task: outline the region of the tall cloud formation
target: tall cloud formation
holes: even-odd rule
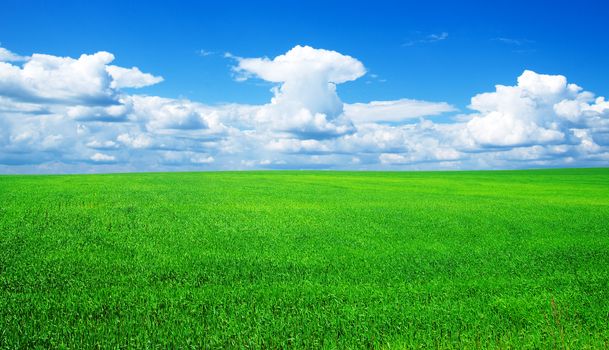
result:
[[[259,124],[272,126],[276,129],[292,133],[301,138],[324,138],[345,134],[352,131],[353,127],[349,120],[343,117],[343,104],[336,93],[336,84],[342,83],[358,79],[366,73],[364,66],[361,62],[353,58],[334,51],[316,49],[306,46],[296,46],[283,55],[278,56],[272,60],[265,58],[237,58],[238,64],[235,68],[242,80],[254,76],[267,81],[281,84],[273,89],[274,96],[270,103],[264,106],[257,111],[255,118]]]
[[[495,91],[474,95],[469,108],[472,112],[451,116],[458,109],[445,102],[431,102],[405,98],[391,101],[376,101],[348,104],[341,102],[336,86],[363,77],[367,70],[358,59],[334,51],[298,46],[274,58],[244,58],[232,56],[237,81],[261,79],[274,84],[272,100],[262,105],[229,104],[213,106],[190,100],[141,95],[125,91],[160,83],[164,78],[140,70],[112,65],[115,56],[104,51],[73,58],[39,54],[23,56],[0,47],[0,172],[81,172],[189,169],[314,168],[339,169],[475,169],[565,166],[603,166],[609,161],[609,102],[567,81],[566,77],[525,71],[512,86],[497,85]]]

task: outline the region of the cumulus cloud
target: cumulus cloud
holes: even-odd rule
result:
[[[347,133],[353,130],[352,126],[347,119],[341,118],[343,113],[343,104],[336,93],[336,84],[354,80],[364,75],[366,71],[363,64],[355,58],[333,51],[313,48],[308,46],[297,46],[287,52],[272,59],[264,58],[236,58],[238,63],[234,70],[245,78],[256,77],[271,82],[281,84],[273,88],[274,97],[270,103],[262,107],[255,116],[257,123],[305,137],[317,137],[334,136]]]
[[[105,154],[101,153],[98,152],[98,153],[93,154],[90,158],[92,161],[102,163],[114,162],[116,160],[115,156]]]
[[[99,52],[92,55],[83,55],[77,59],[40,54],[34,54],[22,67],[0,62],[0,94],[21,101],[37,101],[81,103],[100,103],[109,104],[113,100],[114,92],[110,87],[111,79],[105,69],[106,65],[115,58],[112,54],[105,52]]]
[[[121,122],[126,121],[128,115],[132,110],[132,105],[128,99],[119,99],[118,104],[107,106],[90,106],[82,105],[68,106],[66,109],[66,115],[71,118],[81,121],[93,121],[116,122]]]
[[[468,134],[476,144],[482,147],[508,147],[568,143],[577,142],[573,129],[577,127],[590,127],[606,116],[607,104],[602,97],[595,100],[593,94],[574,84],[568,84],[565,76],[539,74],[527,70],[518,78],[515,86],[496,85],[496,92],[478,94],[472,98],[470,108],[479,112],[466,125]]]
[[[155,77],[149,74],[143,73],[136,67],[129,69],[107,65],[115,59],[113,54],[103,51],[92,54],[83,54],[78,59],[42,54],[34,54],[26,59],[22,66],[16,65],[6,62],[0,62],[0,95],[17,101],[59,103],[91,105],[107,105],[116,103],[119,93],[117,89],[124,87],[140,87],[150,85],[162,81],[162,77]]]
[[[280,138],[269,141],[266,145],[266,149],[267,149],[273,152],[286,153],[303,153],[314,154],[331,152],[332,148],[328,145],[321,141],[313,139],[309,139],[305,140],[289,138]]]
[[[434,118],[458,110],[448,103],[403,99],[362,103],[342,103],[336,86],[363,77],[367,70],[358,59],[335,51],[297,46],[284,54],[271,58],[245,58],[230,56],[239,79],[261,79],[273,84],[273,97],[268,103],[259,105],[232,104],[210,105],[195,101],[127,93],[122,89],[143,87],[161,82],[162,78],[136,69],[111,65],[114,55],[103,51],[74,58],[40,54],[24,57],[3,51],[0,61],[0,172],[28,169],[32,171],[114,171],[180,169],[249,169],[253,168],[362,169],[461,169],[604,165],[609,159],[609,101],[567,81],[566,77],[525,71],[512,85],[497,85],[493,91],[480,93],[472,97],[468,112]]]
[[[49,114],[49,108],[46,106],[34,103],[31,103],[16,101],[6,97],[0,96],[0,113],[12,113],[35,114]]]
[[[180,129],[184,130],[201,129],[207,129],[209,125],[200,105],[187,100],[180,100],[170,99],[153,96],[131,96],[134,107],[134,114],[137,119],[144,121],[147,128],[151,130],[157,130]]]
[[[161,159],[161,163],[165,165],[175,166],[192,165],[207,165],[212,163],[215,161],[214,157],[207,154],[198,153],[190,151],[160,151]]]
[[[26,58],[22,56],[16,54],[4,48],[0,47],[0,62],[21,61],[25,60]]]
[[[253,74],[265,80],[278,83],[294,82],[299,79],[310,79],[314,81],[319,81],[324,84],[329,82],[336,84],[354,80],[364,75],[366,71],[362,63],[353,57],[341,54],[335,51],[320,49],[316,49],[309,46],[296,46],[283,55],[280,55],[271,60],[267,58],[237,58],[238,62],[237,71],[247,75]]]
[[[119,145],[115,142],[111,140],[99,141],[101,140],[92,140],[87,143],[86,142],[86,147],[94,149],[98,149],[102,150],[107,149],[115,149],[119,147]]]
[[[113,88],[139,88],[156,84],[163,81],[163,78],[159,76],[154,76],[151,74],[141,72],[136,66],[129,69],[117,66],[111,65],[106,67],[107,71],[113,79],[110,85]]]
[[[210,164],[214,162],[215,160],[213,156],[197,154],[191,157],[190,158],[190,162],[194,163],[195,164]]]
[[[129,147],[138,149],[145,148],[149,147],[152,143],[152,138],[146,134],[142,134],[132,135],[128,133],[124,133],[117,136],[117,141]]]

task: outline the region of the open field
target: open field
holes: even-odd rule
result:
[[[383,173],[367,172],[245,172],[40,176],[0,176],[0,348],[188,347],[225,348],[538,348],[607,349],[609,340],[609,169],[536,170],[532,171]]]

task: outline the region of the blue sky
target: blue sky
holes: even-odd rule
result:
[[[386,81],[366,84],[367,78],[340,87],[342,99],[348,102],[409,97],[428,100],[443,100],[465,108],[472,94],[488,90],[498,83],[509,84],[525,69],[551,74],[562,74],[603,96],[609,94],[609,53],[607,17],[609,6],[605,1],[490,1],[390,1],[358,2],[309,1],[300,3],[269,1],[238,2],[162,1],[56,1],[4,0],[1,5],[0,40],[4,47],[23,54],[41,52],[63,56],[72,56],[104,50],[116,54],[116,65],[139,66],[142,70],[163,75],[166,81],[145,92],[171,97],[186,97],[209,103],[228,102],[265,103],[272,94],[254,82],[243,84],[234,82],[222,53],[230,52],[243,57],[276,56],[299,44],[330,49],[356,57],[373,73]],[[445,40],[408,46],[404,44],[442,33],[449,34]],[[196,54],[200,49],[218,54],[202,57]]]
[[[227,104],[264,105],[275,95],[271,88],[282,84],[261,78],[260,71],[248,71],[248,80],[235,79],[242,58],[277,57],[300,45],[329,50],[354,58],[365,66],[367,73],[336,85],[340,101],[349,104],[406,99],[450,104],[453,110],[421,117],[440,123],[463,122],[462,114],[490,112],[467,108],[472,97],[483,92],[494,92],[496,84],[516,86],[516,80],[526,69],[540,74],[561,75],[598,96],[609,95],[609,46],[607,42],[609,31],[606,21],[609,5],[602,1],[515,1],[425,2],[377,1],[366,3],[343,1],[310,1],[299,4],[275,1],[235,2],[42,1],[4,0],[0,5],[0,46],[17,55],[28,57],[34,53],[73,58],[106,50],[114,55],[113,65],[140,70],[164,78],[162,82],[134,89],[126,85],[119,93],[185,100],[209,106],[223,106]],[[221,162],[223,149],[217,145],[212,149],[187,146],[181,151],[198,153],[213,158],[216,168],[240,168],[236,164],[286,163],[286,167],[309,167],[306,157],[345,154],[344,146],[340,151],[330,146],[293,160],[270,153],[263,156],[277,159],[259,159],[245,148]],[[595,161],[568,151],[549,163],[522,161],[477,164],[471,161],[450,165],[430,162],[430,168],[500,168],[573,165],[594,166],[603,164],[604,156]],[[79,156],[65,158],[65,154],[34,150],[47,154],[25,165],[4,161],[3,171],[45,171],[44,164],[56,164],[47,171],[95,171],[96,165],[78,161]],[[508,147],[517,151],[525,147],[559,145],[557,138],[530,133],[525,137],[511,137],[518,142],[508,142],[509,134],[501,140],[474,140],[486,154]],[[358,149],[348,156],[322,162],[321,168],[385,168],[389,163],[373,163],[366,150]],[[100,152],[117,161],[98,163],[100,171],[164,169],[161,165],[133,164],[125,153],[121,156]],[[5,134],[4,153],[9,154],[19,148],[13,140],[18,138],[13,130]],[[604,124],[595,121],[594,142],[604,150]],[[458,152],[474,152],[450,140],[444,135],[435,137],[438,144],[447,144]],[[567,145],[572,144],[574,123],[559,128]],[[426,163],[415,157],[413,162],[399,162],[400,168],[418,168]],[[415,144],[395,153],[408,160]],[[5,125],[12,125],[17,117],[4,111]],[[104,133],[105,138],[117,137],[126,130]],[[112,128],[95,119],[94,129]],[[607,116],[602,108],[588,102],[599,111],[601,121]],[[284,138],[275,131],[265,142]],[[349,165],[343,162],[348,158],[358,158],[361,162]],[[356,126],[342,135],[354,134],[363,129]],[[377,151],[377,158],[399,147]],[[405,120],[392,118],[392,123],[405,126]],[[296,135],[293,139],[301,143],[308,136]],[[535,114],[536,125],[546,118]],[[5,95],[15,104],[16,98],[5,91]],[[576,159],[568,164],[560,161],[568,157]],[[225,58],[227,51],[236,57]],[[387,120],[379,120],[386,127]]]

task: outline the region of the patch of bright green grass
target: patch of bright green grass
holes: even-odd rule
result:
[[[609,169],[553,170],[484,172],[239,172],[0,177],[0,348],[177,348],[491,348],[538,348],[607,349],[609,337]]]

